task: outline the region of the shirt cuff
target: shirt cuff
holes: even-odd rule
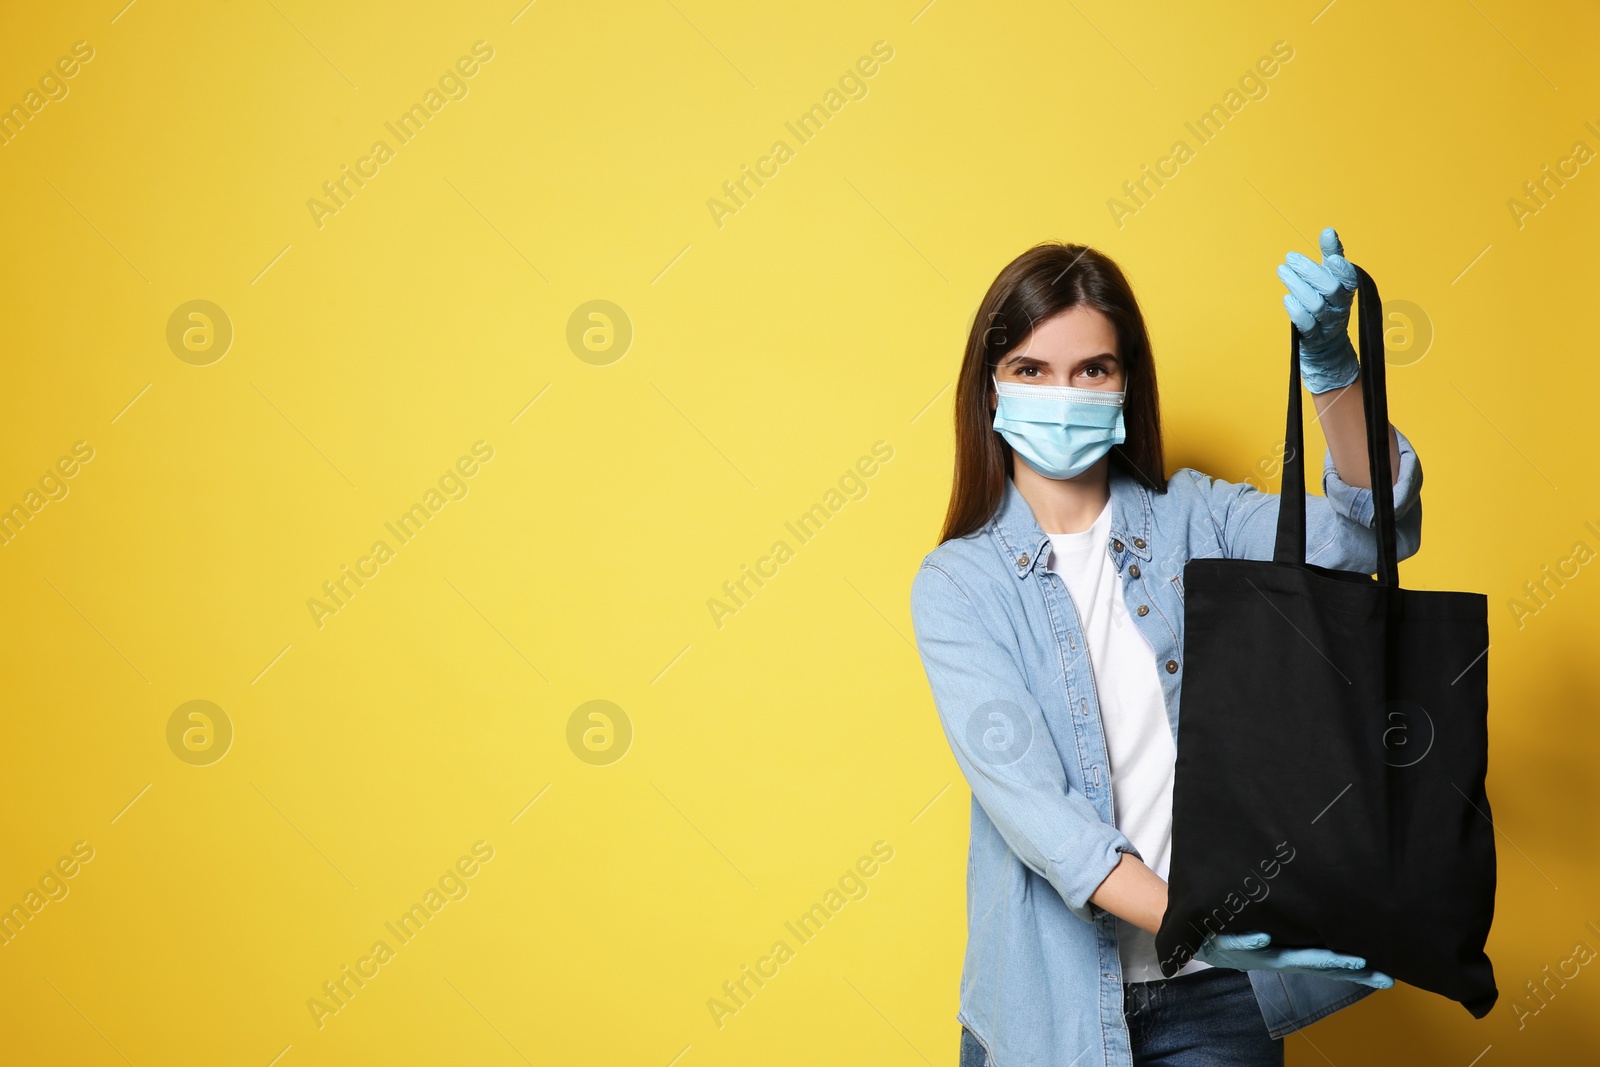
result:
[[[1324,495],[1331,505],[1340,513],[1365,527],[1373,527],[1375,518],[1375,506],[1371,489],[1352,487],[1339,476],[1330,449],[1325,454],[1323,481]],[[1405,513],[1416,501],[1421,488],[1421,469],[1416,453],[1406,436],[1396,428],[1395,432],[1399,447],[1399,472],[1393,487],[1394,510],[1397,517]]]
[[[1111,913],[1089,900],[1120,862],[1122,853],[1126,852],[1143,861],[1143,857],[1126,835],[1109,824],[1102,824],[1109,833],[1088,860],[1070,871],[1059,865],[1054,865],[1049,877],[1070,910],[1081,919],[1092,922],[1101,915]]]

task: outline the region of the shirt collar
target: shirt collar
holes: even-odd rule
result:
[[[1129,554],[1149,562],[1152,557],[1149,543],[1152,524],[1150,492],[1136,477],[1126,472],[1116,462],[1109,465],[1109,484],[1111,499],[1111,516],[1108,548],[1120,573]],[[1026,578],[1036,567],[1043,568],[1049,552],[1049,536],[1042,531],[1029,505],[1011,478],[1007,476],[1000,505],[991,523],[1000,551],[1017,579]]]

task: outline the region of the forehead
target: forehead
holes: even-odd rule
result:
[[[1037,325],[1023,343],[1012,354],[1013,359],[1028,358],[1045,361],[1082,359],[1106,353],[1120,355],[1115,327],[1109,318],[1097,309],[1081,305],[1053,315]]]

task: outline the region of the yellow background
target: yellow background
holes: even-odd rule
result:
[[[0,43],[0,103],[16,103],[81,39],[95,55],[0,153],[5,222],[0,505],[18,503],[78,440],[95,454],[0,552],[5,699],[0,904],[19,902],[78,840],[95,854],[0,954],[5,1061],[18,1063],[955,1064],[969,794],[946,747],[910,635],[908,584],[940,525],[952,472],[951,385],[973,308],[1001,265],[1040,238],[1094,243],[1126,267],[1154,332],[1172,466],[1243,481],[1281,440],[1285,319],[1275,264],[1331,224],[1390,299],[1420,306],[1435,336],[1419,359],[1396,330],[1390,409],[1427,470],[1425,539],[1404,584],[1489,594],[1493,800],[1501,867],[1493,956],[1502,1000],[1487,1020],[1411,987],[1382,993],[1287,1040],[1290,1063],[1564,1063],[1595,1042],[1600,980],[1590,965],[1539,1004],[1523,985],[1600,938],[1594,813],[1596,573],[1579,572],[1519,627],[1507,602],[1600,528],[1593,457],[1596,164],[1588,164],[1520,227],[1507,202],[1600,127],[1595,10],[1580,3],[1138,5],[625,3],[215,4],[111,0],[10,12]],[[479,840],[495,858],[320,1029],[306,1005]],[[881,840],[894,859],[720,1029],[706,1005]],[[494,57],[320,229],[306,205],[479,40]],[[480,440],[494,457],[320,629],[306,606]],[[168,717],[190,699],[221,706],[236,734],[220,762],[189,766],[167,746]],[[224,309],[235,337],[221,360],[195,367],[167,347],[168,317],[197,298]],[[591,699],[620,706],[633,732],[623,759],[592,766],[568,742],[568,719]],[[588,363],[567,344],[568,317],[591,299],[620,306],[634,329],[627,353]],[[879,40],[894,54],[808,144],[784,130]],[[894,455],[808,544],[785,531],[880,440]],[[1295,52],[1208,145],[1185,131],[1281,40]],[[1119,227],[1106,203],[1182,138],[1195,158]],[[706,203],[781,138],[795,155],[720,228]],[[706,604],[782,538],[796,554],[720,628]]]

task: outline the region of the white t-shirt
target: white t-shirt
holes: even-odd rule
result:
[[[1130,618],[1117,571],[1109,552],[1110,501],[1088,531],[1048,535],[1053,547],[1047,567],[1062,577],[1079,615],[1096,688],[1110,763],[1115,826],[1132,841],[1149,867],[1164,880],[1169,875],[1172,799],[1176,752],[1153,649]],[[1163,979],[1152,934],[1118,917],[1117,930],[1124,983]],[[1210,966],[1192,959],[1176,973],[1185,974]]]

